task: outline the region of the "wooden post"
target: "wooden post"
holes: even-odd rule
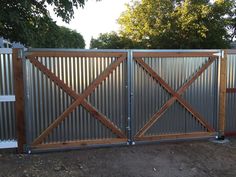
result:
[[[16,127],[17,133],[18,149],[18,153],[23,153],[24,149],[24,144],[26,144],[25,128],[24,111],[24,88],[23,69],[23,59],[19,55],[22,49],[13,49],[13,63],[14,81],[14,87],[16,100],[15,104],[16,118]]]
[[[227,55],[226,50],[224,50],[224,54],[221,59],[220,70],[220,87],[219,110],[219,134],[218,138],[220,139],[224,139],[225,129],[226,110],[226,93],[227,75]]]

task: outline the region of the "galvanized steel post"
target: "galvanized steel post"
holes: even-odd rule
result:
[[[127,99],[128,103],[128,124],[127,128],[128,134],[128,144],[132,145],[132,139],[131,124],[132,118],[131,114],[132,110],[132,102],[131,104],[132,96],[132,92],[131,87],[132,83],[131,76],[132,73],[131,72],[132,54],[132,52],[133,51],[129,50],[127,52],[128,59],[127,57],[127,65],[128,81],[127,85],[128,91],[128,101]]]

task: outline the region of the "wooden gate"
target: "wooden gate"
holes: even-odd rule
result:
[[[133,55],[135,63],[134,66],[134,84],[133,82],[134,102],[133,135],[135,141],[145,141],[165,139],[191,138],[215,136],[217,131],[217,114],[215,114],[218,109],[217,99],[218,87],[218,57],[215,52],[160,52],[142,52],[136,51]]]
[[[27,123],[27,139],[28,149],[45,149],[67,147],[76,147],[90,145],[101,145],[108,144],[127,143],[126,120],[126,104],[120,102],[127,102],[126,75],[126,64],[127,56],[126,52],[104,52],[94,51],[90,52],[74,50],[70,51],[59,51],[55,50],[43,51],[29,51],[26,56],[27,57],[26,66],[26,74],[27,82],[26,86],[29,99],[27,103],[28,108]],[[110,97],[101,101],[105,96]],[[107,107],[105,110],[101,106]],[[77,108],[82,106],[84,108]]]

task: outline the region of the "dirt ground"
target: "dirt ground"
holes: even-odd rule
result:
[[[93,149],[70,151],[64,152],[23,155],[18,155],[10,152],[0,151],[0,177],[7,177],[11,176],[22,177],[46,177],[44,176],[57,177],[75,176],[82,177],[236,177],[236,139],[230,139],[230,142],[223,144],[217,144],[206,140],[202,141],[198,141],[171,143],[161,143],[153,145],[140,145],[129,147],[120,147]]]

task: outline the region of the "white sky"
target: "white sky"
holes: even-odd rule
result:
[[[71,29],[75,30],[81,34],[82,34],[86,42],[86,48],[89,48],[90,41],[92,37],[96,37],[101,33],[116,31],[119,29],[119,25],[117,24],[117,20],[122,12],[125,10],[125,3],[128,3],[132,1],[130,0],[103,0],[99,1],[93,0],[88,0],[85,4],[84,9],[80,8],[75,11],[75,18],[71,20],[72,21],[68,24],[64,23],[61,19],[56,17],[55,13],[51,13],[52,18],[56,21],[57,21],[57,24],[61,26],[65,26]]]

